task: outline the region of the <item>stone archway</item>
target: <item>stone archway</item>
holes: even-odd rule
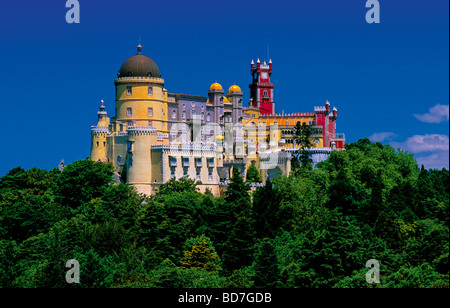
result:
[[[267,174],[269,179],[271,180],[281,174],[282,174],[282,170],[278,167],[268,170]]]

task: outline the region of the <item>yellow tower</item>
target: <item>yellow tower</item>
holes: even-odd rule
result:
[[[156,143],[156,136],[157,130],[153,127],[129,127],[128,130],[127,160],[126,164],[127,170],[127,184],[132,185],[136,188],[139,193],[143,193],[148,195],[152,195],[152,168],[151,145]]]
[[[165,109],[167,108],[167,92],[164,88],[164,81],[161,77],[161,74],[157,65],[152,59],[142,54],[142,47],[139,43],[137,54],[126,60],[121,67],[115,82],[116,90],[116,120],[126,124],[130,127],[155,127],[158,133],[167,133],[167,113]]]
[[[99,161],[106,162],[108,161],[107,156],[107,137],[109,132],[108,127],[110,123],[110,119],[107,117],[107,113],[105,110],[104,102],[102,99],[101,104],[98,113],[98,121],[97,126],[91,126],[91,159],[94,161]]]

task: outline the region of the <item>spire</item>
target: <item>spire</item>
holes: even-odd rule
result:
[[[272,64],[272,60],[270,58],[269,64]]]
[[[142,54],[142,46],[139,42],[139,44],[137,48],[137,54]]]
[[[254,60],[252,59],[251,65],[254,65]]]
[[[105,110],[107,108],[104,105],[104,100],[101,100],[101,106],[99,107],[99,111],[98,113],[99,117],[103,115],[106,115],[107,114]]]
[[[258,57],[257,63],[261,63],[259,58]]]

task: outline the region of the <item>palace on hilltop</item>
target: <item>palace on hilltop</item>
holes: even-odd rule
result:
[[[314,107],[313,112],[285,114],[277,114],[274,99],[274,85],[271,81],[272,69],[272,60],[268,64],[259,60],[255,64],[252,60],[251,67],[252,82],[250,86],[250,98],[248,106],[244,107],[244,93],[238,85],[232,85],[226,93],[220,83],[213,83],[210,87],[207,96],[180,94],[168,92],[164,87],[164,80],[156,63],[150,58],[142,54],[142,46],[138,45],[137,54],[124,61],[115,80],[115,116],[109,119],[103,100],[98,113],[98,124],[91,127],[91,160],[112,163],[116,172],[116,176],[123,182],[136,187],[139,192],[149,195],[154,194],[158,187],[172,178],[188,177],[200,181],[199,190],[203,192],[208,188],[214,195],[221,195],[234,169],[238,168],[244,176],[251,164],[259,169],[263,179],[271,178],[281,173],[287,175],[291,172],[291,159],[297,149],[294,136],[295,126],[298,122],[308,124],[312,129],[311,141],[315,147],[310,149],[314,163],[325,160],[333,150],[345,149],[345,135],[336,133],[337,109],[332,109],[328,100],[324,106]]]

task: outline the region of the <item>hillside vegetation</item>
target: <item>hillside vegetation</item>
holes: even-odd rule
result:
[[[88,159],[75,162],[67,166],[64,171],[16,168],[0,178],[0,287],[160,287],[239,288],[278,287],[283,288],[306,287],[366,288],[449,287],[449,172],[445,170],[428,170],[419,167],[412,155],[381,144],[364,139],[346,146],[346,151],[334,151],[327,161],[320,163],[316,169],[298,167],[290,177],[279,176],[251,194],[247,183],[238,173],[234,174],[225,196],[220,198],[197,192],[195,181],[187,179],[172,180],[162,186],[154,197],[140,196],[132,187],[112,182],[113,166],[93,162]],[[77,259],[80,265],[80,284],[68,284],[64,278],[68,269],[65,265],[68,259]],[[368,270],[365,265],[370,258],[380,262],[380,284],[368,284],[365,277]]]

